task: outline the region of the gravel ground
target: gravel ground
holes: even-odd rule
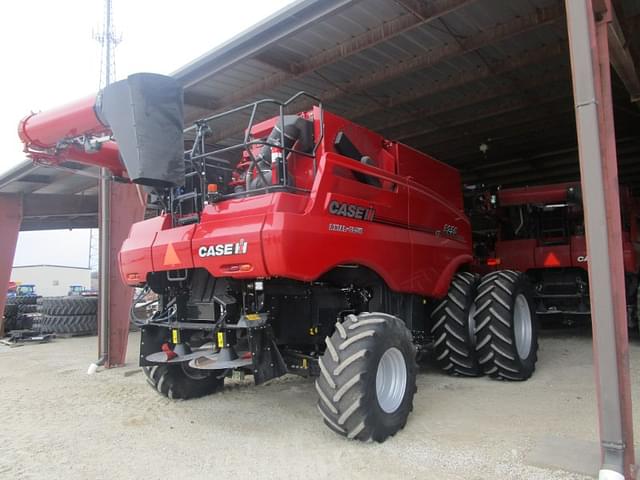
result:
[[[414,410],[405,429],[384,444],[365,444],[346,441],[323,426],[315,407],[316,395],[311,381],[295,377],[284,377],[259,388],[240,381],[227,386],[223,394],[196,400],[171,402],[151,390],[136,365],[139,335],[131,334],[127,367],[86,375],[87,366],[96,358],[96,337],[61,339],[49,344],[0,349],[0,411],[2,416],[0,450],[0,479],[48,479],[237,478],[376,479],[399,478],[487,480],[492,479],[577,479],[585,477],[526,466],[526,453],[545,436],[552,435],[573,439],[594,440],[598,437],[592,368],[591,341],[587,334],[553,332],[542,337],[538,370],[532,379],[524,383],[504,383],[485,379],[450,378],[441,374],[428,365],[421,367]],[[640,343],[636,338],[630,351],[636,379],[640,364]],[[636,432],[640,423],[640,384],[634,383]]]

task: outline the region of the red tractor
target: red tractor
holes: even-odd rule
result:
[[[382,441],[405,426],[416,389],[416,352],[432,344],[437,364],[450,373],[522,380],[532,375],[536,358],[534,311],[526,276],[510,271],[495,272],[482,279],[468,271],[472,261],[470,224],[464,213],[459,172],[426,155],[323,110],[319,100],[314,108],[290,116],[286,109],[306,94],[302,93],[283,103],[268,99],[198,121],[183,131],[182,90],[172,78],[140,73],[107,87],[99,96],[41,116],[27,117],[20,125],[20,135],[33,159],[53,165],[68,159],[108,167],[117,177],[145,186],[157,215],[133,225],[118,257],[123,282],[142,289],[141,297],[153,292],[158,297],[158,311],[149,318],[136,318],[141,328],[140,361],[153,388],[171,398],[191,398],[220,391],[225,378],[236,372],[252,374],[256,385],[287,373],[317,377],[318,408],[327,426],[348,438]],[[249,117],[243,140],[237,144],[221,144],[215,136],[219,124],[227,125],[230,114]],[[256,112],[270,106],[279,114],[255,124]]]
[[[571,324],[581,318],[587,318],[590,312],[587,266],[588,262],[580,187],[579,183],[565,183],[531,187],[501,189],[496,193],[484,192],[476,197],[475,212],[484,214],[471,217],[485,220],[484,228],[474,221],[475,238],[477,258],[482,258],[486,264],[485,271],[500,268],[512,269],[525,272],[534,286],[534,297],[537,315],[541,318],[545,316],[560,317],[565,324]],[[637,253],[640,246],[638,231],[636,203],[629,188],[621,186],[622,240],[629,326],[634,328],[637,324],[637,305],[638,273],[640,269],[640,258]]]

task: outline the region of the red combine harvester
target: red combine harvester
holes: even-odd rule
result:
[[[578,182],[530,187],[502,189],[494,196],[495,206],[489,200],[491,194],[480,195],[482,201],[476,204],[483,206],[484,213],[492,216],[495,222],[495,238],[484,251],[485,261],[490,269],[502,268],[518,270],[526,273],[534,287],[534,297],[537,315],[562,316],[563,323],[570,324],[590,313],[589,292],[587,268],[588,261],[580,187]],[[636,204],[629,188],[621,187],[622,239],[629,327],[637,326],[637,295],[640,261],[637,252],[640,247]]]
[[[537,348],[533,307],[525,276],[504,270],[480,278],[468,272],[472,260],[470,223],[464,214],[459,172],[430,157],[322,110],[322,104],[292,116],[284,113],[304,92],[283,103],[268,99],[204,119],[183,130],[183,91],[172,78],[140,73],[109,86],[94,99],[24,119],[19,133],[34,161],[55,165],[69,160],[107,167],[117,179],[143,185],[158,216],[134,224],[120,251],[119,264],[123,282],[158,296],[158,310],[149,318],[134,318],[141,327],[140,361],[153,388],[171,398],[190,398],[220,391],[225,377],[235,372],[252,374],[256,385],[287,373],[317,377],[318,408],[327,426],[348,438],[382,441],[405,426],[416,389],[416,352],[432,344],[437,364],[450,373],[523,380],[533,373]],[[208,141],[219,123],[244,112],[249,118],[243,142],[224,146]],[[280,114],[260,123],[254,123],[257,110],[270,107]]]

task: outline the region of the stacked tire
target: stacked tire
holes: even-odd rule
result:
[[[27,330],[32,328],[33,321],[36,314],[38,297],[34,296],[26,296],[22,297],[15,297],[7,298],[4,311],[4,328],[6,333],[7,333],[13,330]]]
[[[62,297],[58,298],[44,298],[42,302],[41,311],[42,311],[41,326],[43,332],[48,333],[82,335],[95,334],[97,331],[97,297]]]
[[[18,306],[15,301],[15,297],[11,298],[7,298],[3,314],[4,318],[4,327],[5,333],[16,329],[17,320],[18,312]]]

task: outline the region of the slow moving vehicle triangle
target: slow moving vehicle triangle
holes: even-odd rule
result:
[[[546,257],[543,263],[545,267],[559,267],[561,264],[559,260],[556,255],[552,252],[550,252]]]
[[[163,263],[165,266],[174,265],[178,265],[182,263],[174,248],[172,243],[169,243],[164,258]]]

